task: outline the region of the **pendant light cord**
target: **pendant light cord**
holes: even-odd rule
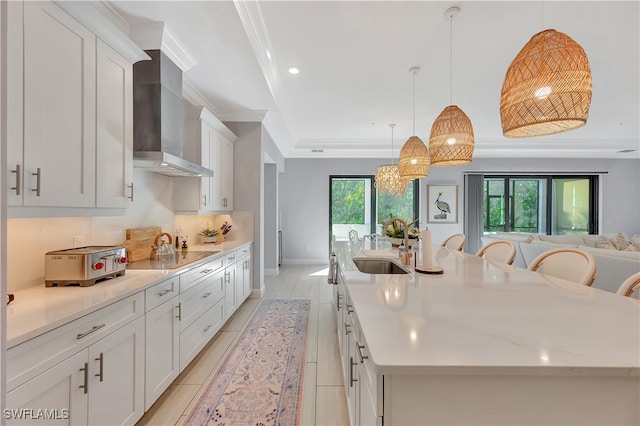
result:
[[[390,124],[389,126],[391,129],[391,160],[390,160],[393,164],[394,154],[394,130],[395,124]]]
[[[450,23],[450,105],[453,105],[452,95],[453,93],[453,15],[449,15]]]
[[[415,83],[415,79],[417,71],[418,70],[414,70],[413,73],[413,131],[412,135],[416,136],[415,135],[415,112],[416,98]]]

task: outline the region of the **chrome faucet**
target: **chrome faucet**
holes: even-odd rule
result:
[[[383,228],[383,235],[387,234],[386,233],[387,226],[391,223],[395,221],[396,221],[400,222],[403,226],[404,242],[404,246],[407,251],[409,247],[408,240],[408,231],[409,231],[407,222],[403,219],[398,217],[392,217],[384,223]]]

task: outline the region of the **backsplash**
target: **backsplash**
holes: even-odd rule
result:
[[[177,229],[181,228],[184,235],[189,235],[189,245],[202,244],[202,239],[197,233],[208,224],[217,228],[226,221],[234,226],[226,236],[228,240],[251,238],[253,234],[253,212],[234,212],[228,215],[197,216],[175,215],[172,209],[172,199],[173,183],[170,177],[134,169],[134,176],[137,190],[135,200],[123,216],[77,217],[28,218],[11,218],[7,220],[7,291],[12,292],[32,286],[44,286],[44,257],[46,252],[78,246],[99,245],[118,245],[124,242],[126,229],[153,226],[160,226],[164,232],[174,235]]]

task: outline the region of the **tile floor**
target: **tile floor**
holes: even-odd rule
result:
[[[332,312],[331,297],[331,289],[326,280],[326,266],[294,266],[289,265],[280,267],[280,275],[265,278],[266,293],[263,298],[275,298],[288,299],[303,298],[310,299],[312,304],[307,345],[307,360],[304,376],[303,400],[301,418],[301,425],[328,425],[339,426],[348,424],[348,416],[339,359],[335,320]],[[204,387],[219,367],[227,352],[259,304],[261,299],[247,299],[213,339],[169,387],[159,399],[140,420],[136,425],[170,426],[181,423],[198,398]]]

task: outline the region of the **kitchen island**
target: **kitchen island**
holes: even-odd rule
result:
[[[339,340],[351,420],[353,424],[380,424],[419,425],[465,424],[517,425],[521,424],[550,425],[567,424],[640,425],[640,305],[637,300],[565,281],[546,278],[537,273],[505,265],[494,264],[472,255],[433,247],[433,263],[445,269],[443,275],[405,274],[365,274],[357,269],[351,258],[364,256],[359,248],[347,243],[335,247],[340,271],[334,290]]]

